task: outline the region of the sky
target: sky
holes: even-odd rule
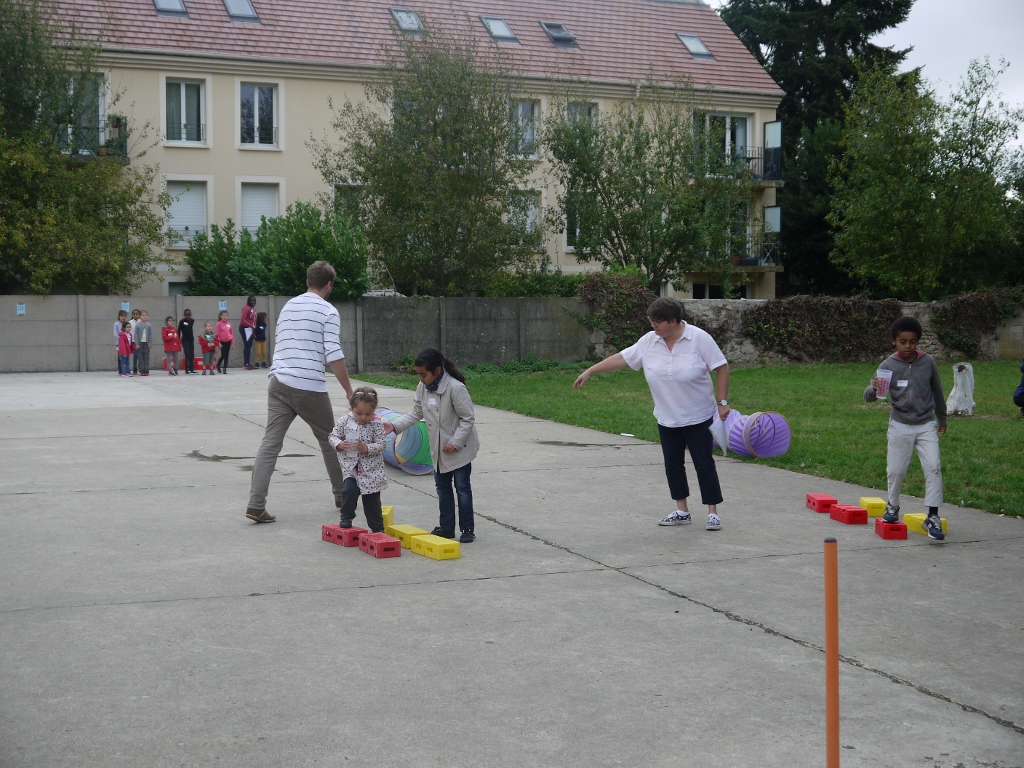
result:
[[[971,59],[989,56],[995,66],[1001,56],[1012,64],[999,80],[999,87],[1008,103],[1019,105],[1024,104],[1024,0],[916,0],[908,18],[903,24],[877,37],[873,42],[898,49],[914,47],[904,62],[906,69],[922,66],[924,75],[939,96],[946,97],[965,73]],[[720,7],[725,0],[704,0],[713,7]]]

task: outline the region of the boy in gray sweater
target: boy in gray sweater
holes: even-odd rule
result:
[[[889,523],[898,522],[901,489],[915,447],[925,475],[925,503],[929,511],[923,526],[932,540],[944,540],[938,509],[942,504],[943,490],[938,435],[946,432],[946,407],[937,366],[933,357],[916,349],[922,334],[921,324],[913,317],[902,317],[892,325],[891,336],[896,352],[880,364],[879,369],[892,371],[889,393],[892,409],[888,432],[887,472],[888,480],[888,503],[882,519]],[[882,383],[876,375],[863,395],[866,402],[876,401]]]

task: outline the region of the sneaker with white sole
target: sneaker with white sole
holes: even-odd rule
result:
[[[658,522],[658,525],[664,526],[683,525],[691,524],[692,519],[689,513],[676,510],[671,513],[666,517]]]
[[[923,521],[922,525],[927,533],[929,539],[940,541],[944,540],[945,536],[942,530],[941,520],[938,515],[930,515]]]
[[[885,511],[882,517],[883,522],[891,524],[899,522],[899,514],[900,508],[894,506],[890,503],[887,503]]]
[[[708,513],[708,521],[706,526],[706,530],[710,531],[714,531],[721,530],[722,527],[720,518],[714,513]]]

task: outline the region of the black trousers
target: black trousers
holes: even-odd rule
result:
[[[186,372],[194,373],[195,371],[194,365],[195,361],[194,348],[194,339],[190,339],[182,338],[183,354],[185,358],[185,364]]]
[[[220,344],[220,357],[217,364],[218,371],[225,371],[229,363],[229,357],[232,344],[231,342],[222,342]]]
[[[380,492],[362,495],[364,513],[368,526],[372,532],[384,532]],[[350,477],[345,480],[343,488],[342,499],[340,514],[341,519],[353,520],[355,518],[357,505],[360,495],[358,484],[355,478]]]
[[[666,475],[673,500],[680,500],[688,498],[690,494],[685,468],[685,450],[689,450],[701,493],[701,502],[706,505],[717,505],[723,501],[722,493],[715,463],[712,453],[713,444],[709,427],[712,419],[701,423],[684,427],[665,427],[659,424],[658,427],[663,453]]]

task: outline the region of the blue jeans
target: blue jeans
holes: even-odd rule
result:
[[[127,375],[131,373],[131,355],[119,355],[119,367],[121,375]]]
[[[450,472],[444,473],[434,472],[435,485],[438,497],[440,514],[439,527],[446,532],[454,533],[455,527],[455,495],[458,495],[458,505],[459,527],[462,532],[474,532],[474,517],[472,492],[470,480],[471,474],[471,463]]]

